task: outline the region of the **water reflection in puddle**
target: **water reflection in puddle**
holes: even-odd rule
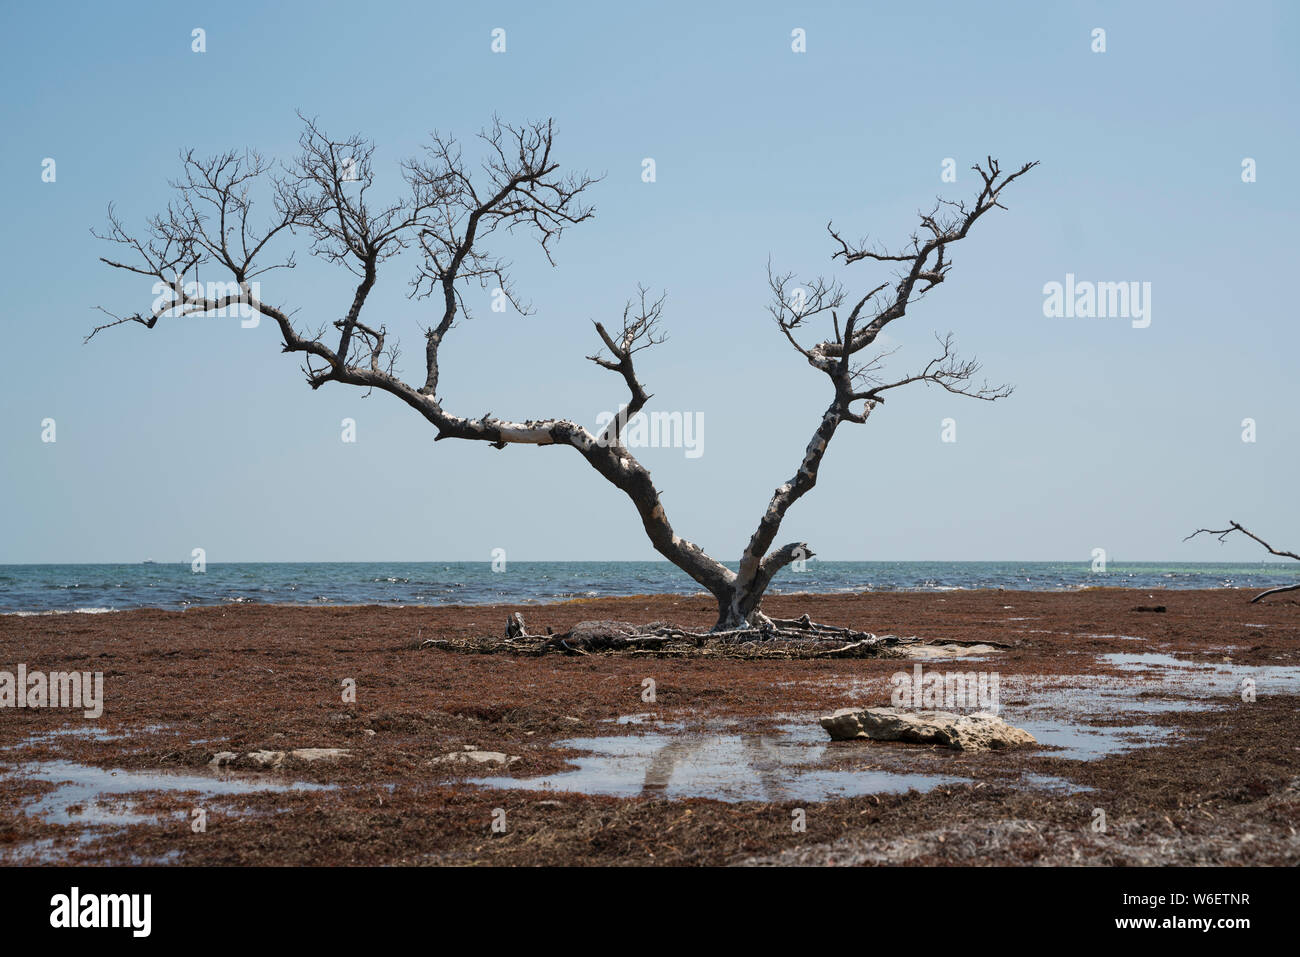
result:
[[[1147,653],[1115,653],[1099,655],[1098,660],[1125,673],[1123,678],[1104,676],[1071,676],[1035,686],[1019,676],[1004,681],[1004,688],[1018,705],[1004,708],[1003,718],[1033,734],[1041,744],[1060,748],[1051,756],[1085,761],[1133,749],[1168,745],[1182,733],[1178,728],[1139,723],[1120,726],[1103,726],[1090,723],[1099,716],[1116,714],[1133,715],[1215,710],[1231,705],[1233,699],[1239,699],[1245,678],[1253,680],[1255,693],[1300,694],[1300,667],[1240,665],[1231,662],[1191,660],[1166,653]]]
[[[1035,773],[1025,773],[1020,780],[1034,788],[1062,793],[1073,794],[1084,793],[1094,790],[1093,788],[1075,783],[1062,778]]]
[[[1243,665],[1228,661],[1191,660],[1164,653],[1114,653],[1099,656],[1099,660],[1149,681],[1155,681],[1172,691],[1185,693],[1189,691],[1206,696],[1230,696],[1240,692],[1243,679],[1250,678],[1253,682],[1256,693],[1300,694],[1300,667],[1269,665]]]
[[[1012,722],[1032,734],[1041,745],[1054,748],[1050,756],[1074,760],[1086,761],[1142,747],[1151,747],[1166,743],[1178,733],[1176,729],[1148,725],[1102,726],[1070,724],[1050,721],[1021,720]]]
[[[831,770],[815,766],[826,756],[829,744],[823,731],[816,724],[774,733],[664,734],[569,739],[556,746],[589,752],[572,759],[578,769],[536,778],[519,779],[503,776],[474,779],[467,783],[497,788],[566,792],[622,797],[703,798],[732,802],[745,801],[775,802],[795,800],[820,801],[871,794],[927,791],[939,785],[967,783],[967,779],[948,775],[896,772],[872,768],[860,770]]]
[[[67,761],[58,760],[20,765],[15,772],[25,777],[55,783],[55,789],[29,803],[25,809],[26,813],[41,816],[51,823],[86,825],[125,825],[152,821],[157,819],[124,806],[123,797],[148,792],[196,792],[205,797],[234,794],[330,789],[328,785],[300,782],[282,783],[255,776],[243,777],[115,770],[108,770]]]

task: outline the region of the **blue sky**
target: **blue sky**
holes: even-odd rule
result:
[[[806,539],[824,559],[1086,560],[1100,546],[1116,561],[1258,559],[1255,545],[1180,541],[1194,527],[1237,519],[1283,545],[1300,545],[1296,510],[1300,333],[1289,283],[1296,249],[1297,15],[1293,5],[1260,3],[728,4],[374,4],[7,4],[0,33],[6,147],[0,154],[6,372],[0,383],[0,562],[184,561],[199,546],[211,560],[485,560],[499,546],[514,560],[654,558],[632,506],[570,450],[434,442],[429,425],[395,400],[333,384],[312,393],[266,321],[254,330],[218,318],[124,327],[81,344],[102,306],[119,313],[148,308],[150,284],[97,263],[105,249],[90,236],[112,200],[132,227],[165,206],[182,147],[208,153],[247,146],[286,159],[296,150],[298,108],[338,136],[358,131],[376,140],[383,188],[433,128],[469,137],[497,113],[508,120],[555,117],[559,160],[599,174],[595,219],[565,234],[551,270],[533,246],[507,242],[517,286],[537,311],[527,318],[479,309],[444,345],[442,395],[450,411],[518,418],[564,416],[588,423],[625,400],[619,379],[582,358],[596,348],[590,319],[614,319],[638,282],[667,291],[668,343],[640,357],[653,409],[704,414],[704,455],[642,449],[676,529],[725,561],[737,557],[775,486],[790,476],[829,398],[829,383],[791,351],[768,318],[765,267],[834,275],[861,292],[888,278],[879,268],[833,266],[825,222],[897,245],[936,195],[972,197],[975,160],[1042,161],[954,251],[950,278],[888,331],[900,375],[928,360],[935,332],[951,331],[994,380],[1017,384],[1012,398],[991,405],[916,386],[898,392],[863,425],[840,428],[815,490],[789,512],[780,541]],[[1070,273],[1082,280],[1150,282],[1152,323],[1043,316],[1043,286]],[[368,310],[404,341],[406,378],[422,380],[419,328],[431,306],[405,297],[412,262],[395,261],[382,273]],[[298,307],[313,326],[345,311],[349,277],[313,263],[264,283],[266,298]],[[357,443],[340,441],[342,418],[357,420]],[[939,181],[946,157],[957,159],[957,183]],[[806,30],[807,53],[791,51],[791,29]],[[641,182],[642,158],[655,158],[657,182]],[[941,421],[957,420],[957,442],[941,442]],[[57,443],[40,441],[44,418],[57,421]],[[506,29],[507,52],[490,52],[495,27]],[[1244,157],[1256,159],[1258,181],[1242,183]],[[191,52],[193,28],[206,30],[206,53]],[[1106,53],[1091,52],[1096,27],[1106,29]],[[1246,417],[1256,420],[1257,442],[1240,440]],[[41,182],[45,157],[56,160],[56,182]]]

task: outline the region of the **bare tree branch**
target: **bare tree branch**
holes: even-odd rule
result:
[[[412,284],[412,295],[418,299],[440,292],[443,312],[438,323],[426,331],[426,380],[422,392],[435,396],[439,379],[438,350],[459,313],[469,315],[459,282],[476,280],[483,289],[493,283],[517,310],[526,314],[531,308],[518,299],[506,273],[510,264],[474,244],[499,230],[526,230],[534,236],[550,264],[554,265],[552,246],[567,227],[592,218],[595,209],[584,203],[584,194],[598,180],[586,175],[561,175],[552,154],[553,121],[511,127],[494,117],[492,126],[478,135],[489,153],[481,166],[487,182],[476,186],[466,167],[460,146],[454,139],[434,132],[424,159],[405,164],[405,176],[415,194],[428,197],[432,213],[417,233],[424,261]]]
[[[1260,544],[1271,554],[1300,561],[1300,554],[1291,551],[1276,549],[1260,537],[1251,532],[1238,522],[1230,520],[1229,528],[1223,529],[1198,529],[1184,538],[1184,542],[1202,534],[1207,534],[1217,537],[1220,542],[1224,542],[1227,536],[1235,532],[1239,532]],[[1250,603],[1256,603],[1268,596],[1300,589],[1300,583],[1282,586],[1266,590],[1253,598]]]
[[[846,342],[826,341],[820,349],[826,356],[839,356],[843,351],[856,352],[871,344],[887,324],[903,316],[909,306],[945,280],[951,267],[947,246],[965,238],[977,220],[993,208],[1005,208],[1000,201],[1002,190],[1039,164],[1035,162],[1026,163],[1014,173],[1004,174],[997,161],[989,156],[985,165],[977,164],[972,168],[981,178],[983,185],[973,204],[939,199],[929,213],[920,213],[921,230],[911,236],[909,246],[894,253],[880,246],[867,246],[865,241],[851,245],[828,223],[828,231],[839,248],[833,258],[842,259],[845,264],[867,261],[906,264],[897,277],[891,295],[877,303],[868,321]]]
[[[613,358],[608,360],[599,352],[586,357],[603,368],[621,373],[632,397],[608,425],[598,440],[603,445],[618,445],[621,441],[621,434],[628,421],[642,410],[651,396],[646,393],[636,374],[633,357],[636,353],[666,341],[667,336],[659,331],[659,323],[666,294],[653,301],[647,299],[648,290],[643,286],[638,286],[639,301],[634,312],[632,300],[628,301],[624,308],[621,331],[617,338],[611,336],[600,321],[593,324],[605,347]]]
[[[952,333],[940,337],[935,335],[942,348],[942,354],[928,362],[921,371],[893,382],[871,385],[871,387],[853,394],[855,400],[862,399],[870,403],[883,402],[882,392],[915,382],[924,382],[938,385],[952,393],[988,401],[1009,397],[1015,389],[1008,385],[991,385],[985,380],[978,387],[970,384],[982,367],[975,359],[963,360],[956,354]],[[861,381],[872,383],[880,382],[875,375],[880,366],[879,357],[870,363],[852,371],[855,383]]]

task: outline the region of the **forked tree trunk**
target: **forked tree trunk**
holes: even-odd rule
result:
[[[713,630],[717,631],[758,626],[768,622],[761,609],[761,602],[775,574],[789,564],[802,562],[815,555],[805,542],[794,542],[774,550],[759,560],[749,561],[751,554],[763,554],[753,549],[767,547],[767,539],[760,528],[741,561],[740,572],[722,588],[713,591],[720,611]],[[778,488],[767,515],[782,514],[795,497],[792,493],[798,482],[797,477],[795,481]],[[819,462],[824,445],[815,437],[804,466],[811,465],[808,482],[803,491],[815,484],[816,463]]]
[[[761,603],[764,591],[733,589],[718,596],[718,618],[713,628],[714,631],[731,630],[759,624],[762,620]]]

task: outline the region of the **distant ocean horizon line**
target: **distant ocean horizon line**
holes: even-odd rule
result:
[[[828,558],[818,555],[809,559],[809,564],[872,564],[961,565],[989,564],[1004,565],[1078,565],[1091,566],[1093,560],[1085,558],[1023,559],[1019,558],[965,559],[850,559]],[[325,565],[468,564],[493,565],[493,559],[331,559],[327,560],[285,559],[241,559],[205,560],[206,565]],[[1108,559],[1107,565],[1231,566],[1259,565],[1300,568],[1292,560],[1243,560],[1193,561],[1170,558],[1148,559]],[[141,559],[137,560],[82,562],[43,561],[37,562],[0,562],[0,568],[33,567],[84,567],[150,565],[192,565],[191,559],[162,560]],[[657,564],[675,568],[667,559],[657,558],[638,559],[509,559],[509,564],[599,565],[620,564]],[[718,559],[722,564],[730,566],[739,563],[731,559]]]
[[[536,604],[576,599],[651,594],[706,595],[698,583],[667,561],[536,561],[206,562],[200,557],[191,562],[0,564],[0,614],[96,613],[137,608],[178,609],[236,604],[355,605],[407,606],[485,604]],[[1123,587],[1139,589],[1270,588],[1300,580],[1300,562],[1108,562],[1102,567],[1087,561],[840,561],[813,559],[784,568],[772,582],[768,594],[841,594],[875,592],[937,592],[984,589],[1016,591],[1073,591],[1098,587]]]

